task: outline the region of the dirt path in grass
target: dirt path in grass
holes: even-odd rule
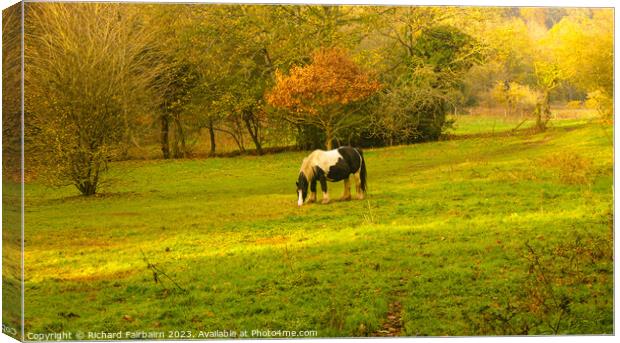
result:
[[[377,337],[389,337],[400,336],[402,328],[402,306],[400,302],[396,301],[397,302],[390,303],[389,306],[387,315],[381,329],[373,333],[372,336]]]

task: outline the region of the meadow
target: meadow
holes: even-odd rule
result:
[[[316,330],[318,336],[341,336],[613,333],[613,127],[591,119],[558,119],[542,134],[525,129],[510,132],[515,124],[462,116],[447,141],[365,150],[369,179],[367,199],[296,207],[295,181],[302,158],[309,152],[289,152],[263,156],[177,160],[125,161],[111,165],[112,180],[100,196],[80,197],[72,187],[53,189],[34,181],[26,183],[25,332],[94,331],[158,331],[195,339],[201,330]],[[342,184],[329,184],[332,200],[341,196]]]

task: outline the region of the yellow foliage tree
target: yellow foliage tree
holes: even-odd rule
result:
[[[521,115],[525,114],[526,111],[534,108],[537,98],[536,92],[526,85],[523,85],[517,82],[507,82],[497,81],[491,90],[491,94],[495,100],[505,106],[505,115],[508,116],[517,113]]]
[[[597,103],[596,108],[603,117],[611,118],[613,111],[613,41],[614,33],[613,10],[607,9],[592,9],[585,12],[576,12],[564,18],[550,30],[548,36],[541,43],[549,47],[559,68],[563,71],[569,81],[582,90],[589,93],[588,98]]]

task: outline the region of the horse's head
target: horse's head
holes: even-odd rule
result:
[[[307,196],[309,183],[307,178],[306,177],[303,172],[300,172],[297,182],[296,181],[298,200],[298,206],[302,206]]]

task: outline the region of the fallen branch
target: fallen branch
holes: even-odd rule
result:
[[[141,248],[140,251],[141,252],[143,256],[143,260],[147,263],[147,268],[152,271],[153,275],[153,279],[156,284],[160,281],[159,275],[161,275],[165,277],[171,282],[180,290],[185,293],[187,293],[187,290],[180,286],[173,278],[166,274],[163,270],[159,268],[155,265],[150,262],[145,254]]]
[[[525,119],[519,123],[516,127],[515,127],[510,131],[514,132],[522,125],[528,120],[527,118]]]

